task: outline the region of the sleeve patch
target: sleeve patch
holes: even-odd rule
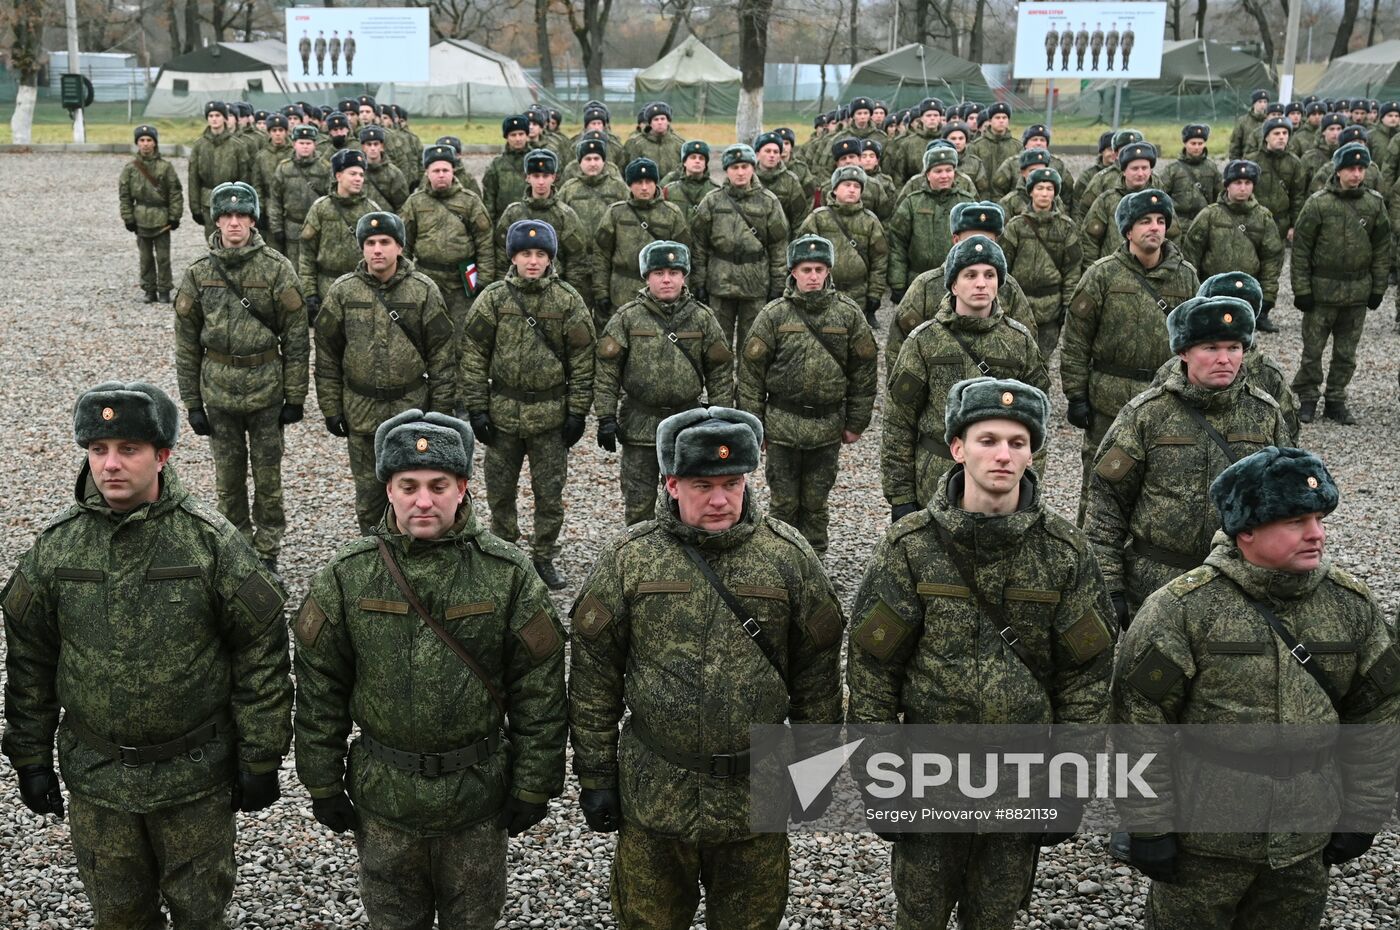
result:
[[[1108,481],[1116,483],[1128,475],[1138,462],[1120,447],[1114,445],[1095,468],[1095,474]]]
[[[828,601],[809,617],[805,628],[817,649],[826,649],[838,641],[843,627],[843,622],[839,608],[834,602]]]
[[[1062,634],[1064,642],[1078,663],[1084,663],[1100,654],[1112,646],[1113,637],[1108,628],[1095,612],[1090,611],[1072,625]]]
[[[187,316],[192,312],[194,304],[193,297],[182,290],[176,297],[174,308],[177,315],[183,318]]]
[[[235,596],[244,606],[254,618],[262,622],[268,622],[280,611],[286,601],[284,595],[258,571],[252,571],[235,592]]]
[[[450,345],[453,340],[453,327],[450,317],[444,313],[428,316],[425,326],[425,330],[431,348],[441,345]]]
[[[854,353],[856,357],[862,360],[869,360],[875,358],[878,350],[874,341],[872,338],[862,337],[857,342],[854,348]]]
[[[580,601],[573,614],[573,629],[586,639],[592,640],[610,624],[614,616],[591,592]]]
[[[567,343],[571,349],[578,349],[583,348],[589,345],[593,342],[593,334],[585,324],[577,324],[569,329],[566,335]]]
[[[1144,696],[1154,702],[1160,701],[1178,681],[1184,677],[1184,672],[1160,649],[1154,645],[1148,649],[1127,677],[1126,681]]]
[[[1400,690],[1400,650],[1393,643],[1383,652],[1367,672],[1367,677],[1382,694],[1389,696]]]
[[[305,646],[312,646],[316,641],[322,628],[328,617],[313,597],[308,596],[298,614],[295,624],[295,633],[299,644]]]
[[[745,349],[745,356],[750,359],[755,360],[763,358],[768,352],[768,346],[761,338],[754,336],[749,339]]]
[[[23,620],[33,599],[33,590],[22,572],[16,571],[9,584],[2,602],[6,617],[11,620]]]
[[[493,338],[495,328],[484,313],[474,313],[466,328],[466,334],[474,341],[484,346],[489,345]]]
[[[720,341],[714,341],[706,352],[707,360],[717,364],[730,362],[733,358],[733,354],[728,345]]]
[[[927,384],[911,372],[907,371],[899,371],[890,389],[891,399],[908,406],[915,406],[923,399],[927,391]]]
[[[618,357],[622,351],[622,345],[618,340],[611,336],[605,336],[598,344],[598,357],[605,359],[613,359]]]
[[[903,621],[895,611],[882,600],[877,600],[857,630],[853,642],[881,662],[887,660],[910,633],[912,628]]]
[[[303,307],[304,303],[303,299],[299,291],[294,287],[289,287],[282,291],[280,298],[280,302],[284,310],[291,312],[295,311]]]
[[[554,653],[562,644],[562,639],[546,610],[540,609],[521,629],[518,634],[530,655],[533,662],[537,664]]]

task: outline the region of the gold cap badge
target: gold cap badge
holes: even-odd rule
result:
[[[376,227],[379,225],[379,221],[376,217],[376,219],[372,219],[370,223],[371,227]]]
[[[1001,394],[1001,402],[1003,406],[1011,406],[1014,401],[1014,395],[1008,391]]]
[[[416,450],[421,453],[427,451],[429,447],[429,440],[425,437],[419,437],[416,442]]]
[[[1233,319],[1233,315],[1227,312],[1222,317],[1222,321],[1226,324],[1232,323]]]
[[[726,445],[720,445],[717,450],[717,454],[720,459],[723,460],[727,459],[730,455],[730,448]]]
[[[1316,489],[1319,485],[1318,479],[1314,476],[1308,476],[1306,482],[1309,488]]]
[[[101,413],[102,419],[108,421],[115,419],[115,412],[113,408],[109,407],[104,407]]]
[[[536,231],[535,229],[532,229],[528,230],[528,236],[531,237],[535,237],[536,235]]]

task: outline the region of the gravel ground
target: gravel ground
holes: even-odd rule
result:
[[[0,523],[0,563],[5,575],[47,520],[69,503],[80,454],[71,442],[71,405],[80,389],[107,378],[150,379],[175,395],[170,308],[141,302],[135,251],[117,219],[114,191],[123,156],[0,156],[0,228],[10,229],[9,287],[0,300]],[[1379,455],[1373,437],[1400,434],[1396,404],[1397,344],[1391,299],[1369,319],[1351,405],[1364,424],[1347,429],[1322,422],[1305,428],[1304,443],[1322,453],[1342,488],[1342,505],[1330,522],[1333,556],[1371,585],[1389,616],[1400,599],[1396,573],[1385,568],[1400,518],[1395,496],[1400,460]],[[239,880],[232,913],[235,927],[321,929],[365,924],[356,888],[353,843],[318,828],[289,764],[283,770],[284,799],[266,812],[240,817]],[[572,783],[543,826],[511,844],[509,898],[502,927],[611,927],[606,891],[612,841],[585,830]],[[0,760],[0,852],[7,875],[0,883],[0,926],[86,928],[92,921],[62,825],[41,821],[20,805],[8,763]],[[891,927],[894,913],[886,844],[870,835],[795,835],[787,924],[789,928]],[[313,405],[306,421],[291,428],[285,465],[290,526],[281,563],[296,603],[310,577],[355,530],[344,445],[323,430]],[[1105,928],[1137,925],[1141,921],[1146,881],[1106,857],[1103,836],[1091,835],[1042,854],[1027,927]],[[865,559],[889,519],[878,486],[878,408],[874,426],[846,455],[834,499],[830,571],[848,606]],[[572,582],[556,601],[565,610],[599,547],[619,530],[618,460],[595,447],[591,430],[573,454],[561,568]],[[1328,927],[1375,928],[1397,924],[1400,845],[1389,832],[1368,856],[1334,874]],[[1064,422],[1064,398],[1057,393],[1046,493],[1051,507],[1072,515],[1078,490],[1078,433]],[[175,456],[184,479],[198,496],[214,499],[207,443],[187,433]],[[1276,317],[1283,330],[1263,344],[1292,373],[1300,354],[1299,316],[1289,304],[1286,281]],[[173,244],[176,279],[204,246],[188,218]],[[480,173],[487,159],[473,158],[469,167]],[[486,515],[477,478],[478,513]]]

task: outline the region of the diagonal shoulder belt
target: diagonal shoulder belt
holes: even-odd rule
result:
[[[761,652],[782,680],[786,683],[787,677],[774,644],[751,613],[723,583],[714,570],[698,549],[687,543],[679,542],[682,549],[739,622],[743,631]]]

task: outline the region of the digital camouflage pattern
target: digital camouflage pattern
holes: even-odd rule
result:
[[[1149,886],[1147,905],[1149,926],[1157,930],[1186,930],[1202,926],[1203,915],[1224,913],[1232,917],[1234,927],[1268,927],[1277,930],[1312,930],[1322,924],[1326,911],[1329,871],[1319,851],[1288,866],[1274,867],[1270,864],[1179,850],[1176,863],[1177,880],[1170,884],[1154,882]]]
[[[719,189],[719,185],[712,180],[707,172],[701,177],[695,179],[685,175],[683,171],[662,178],[661,194],[664,199],[681,207],[685,214],[688,224],[692,219],[696,208],[708,193]],[[617,199],[626,199],[625,195]]]
[[[910,930],[945,930],[955,904],[960,926],[970,928],[996,928],[1013,926],[1031,892],[1040,836],[1032,834],[905,833],[891,848],[891,876],[896,898],[896,926]]]
[[[506,249],[506,234],[511,224],[519,220],[532,219],[548,223],[556,231],[557,249],[554,260],[556,272],[581,295],[592,293],[593,255],[577,213],[554,194],[542,199],[532,198],[527,191],[525,197],[507,207],[496,224],[494,232],[495,252],[495,268],[504,271],[509,265]]]
[[[695,210],[691,222],[692,273],[689,280],[692,287],[705,289],[712,297],[739,300],[763,300],[783,293],[787,276],[786,253],[789,229],[781,203],[773,193],[754,181],[744,188],[737,188],[727,179],[719,189],[706,196]]]
[[[246,147],[228,131],[215,135],[207,127],[191,148],[188,163],[186,186],[191,214],[203,217],[206,235],[212,234],[216,229],[209,207],[210,193],[221,183],[233,181],[251,182],[254,178],[253,158]]]
[[[867,172],[867,182],[862,187],[861,206],[876,215],[882,223],[887,223],[892,217],[897,206],[896,193],[888,177],[882,174]],[[838,205],[828,178],[821,186],[819,199],[822,204],[833,207]]]
[[[908,131],[891,141],[882,154],[881,168],[893,178],[898,186],[902,186],[905,181],[922,173],[923,156],[928,144],[940,137],[939,131],[926,129],[921,119],[916,119],[910,126]]]
[[[760,167],[755,168],[754,177],[779,199],[789,229],[795,229],[812,212],[812,199],[804,189],[801,181],[796,174],[781,162],[775,169],[767,170]]]
[[[638,265],[641,250],[653,241],[668,240],[679,242],[694,250],[691,231],[682,208],[658,198],[645,201],[626,194],[623,199],[606,207],[592,233],[592,240],[595,251],[592,290],[594,300],[611,300],[614,311],[629,301],[643,284]]]
[[[254,155],[254,175],[253,184],[265,211],[270,210],[271,188],[275,171],[281,162],[294,157],[292,141],[289,135],[282,145],[274,145],[271,140]]]
[[[334,282],[343,275],[353,272],[362,259],[363,251],[357,242],[356,229],[359,219],[366,214],[383,210],[384,206],[369,198],[363,191],[345,198],[333,191],[313,204],[301,228],[301,237],[298,253],[298,266],[303,294],[324,300]]]
[[[1120,174],[1118,184],[1103,190],[1096,198],[1082,224],[1081,231],[1081,248],[1086,266],[1101,258],[1111,254],[1127,241],[1119,230],[1116,219],[1116,210],[1121,200],[1130,193]],[[1167,238],[1177,242],[1185,227],[1183,220],[1178,216],[1168,221]],[[1153,187],[1151,180],[1147,185],[1137,190],[1146,190]],[[1158,176],[1154,173],[1152,177],[1154,182]]]
[[[952,244],[950,213],[955,204],[972,201],[970,197],[955,189],[935,191],[930,188],[926,179],[920,178],[921,186],[900,203],[888,225],[887,231],[890,243],[889,286],[893,291],[905,291],[918,275],[942,264]]]
[[[377,163],[367,161],[364,192],[368,198],[382,205],[385,210],[395,212],[400,210],[410,195],[408,180],[401,170],[386,158]]]
[[[1330,180],[1335,175],[1330,154],[1314,167],[1309,182],[1308,193],[1310,195],[1326,188]],[[1363,188],[1374,190],[1384,198],[1389,197],[1389,185],[1385,180],[1378,164],[1374,161],[1367,169],[1362,184]]]
[[[465,323],[471,302],[462,278],[464,268],[473,262],[477,265],[478,291],[505,274],[505,269],[497,265],[493,237],[492,219],[481,199],[455,182],[442,191],[434,191],[426,183],[411,195],[400,212],[405,227],[406,251],[413,257],[418,271],[431,279],[439,288],[458,336]]]
[[[890,324],[886,339],[887,381],[892,380],[893,367],[905,342],[917,327],[935,316],[949,294],[945,281],[945,265],[941,264],[936,268],[922,273],[913,279]],[[1037,327],[1033,308],[1017,280],[1008,273],[1000,285],[997,296],[998,306],[1007,317],[1019,323],[1034,335]]]
[[[1261,151],[1256,156],[1260,171],[1259,179],[1255,183],[1254,198],[1272,213],[1281,238],[1286,238],[1287,232],[1295,226],[1298,215],[1308,195],[1309,174],[1298,156],[1290,152]]]
[[[1029,194],[1023,185],[1018,185],[999,199],[997,203],[1003,210],[1007,220],[1019,214],[1033,212],[1034,208]],[[1069,205],[1058,194],[1053,203],[1053,212],[1064,213],[1067,219],[1070,215]],[[1078,235],[1078,224],[1075,229]]]
[[[1038,211],[1031,209],[1024,213],[1011,215],[998,241],[1007,263],[1008,280],[1015,280],[1030,306],[1040,353],[1047,365],[1058,343],[1061,327],[1083,270],[1082,252],[1077,225],[1065,213],[1058,210]]]
[[[1252,154],[1262,145],[1262,128],[1268,116],[1257,116],[1251,110],[1244,113],[1237,121],[1231,135],[1228,153],[1230,159],[1252,158]]]
[[[1122,171],[1114,161],[1094,176],[1085,192],[1085,199],[1081,199],[1076,195],[1074,210],[1078,214],[1077,218],[1081,225],[1087,221],[1088,213],[1103,192],[1114,189],[1125,190]],[[1145,188],[1162,189],[1162,180],[1160,175],[1155,169],[1151,174]],[[1111,210],[1108,216],[1108,224],[1115,228]]]
[[[1274,215],[1253,196],[1241,204],[1231,203],[1223,193],[1219,200],[1203,210],[1189,226],[1178,241],[1184,258],[1196,267],[1198,275],[1203,279],[1227,271],[1239,271],[1253,276],[1260,284],[1264,300],[1271,304],[1276,301],[1285,248]]]
[[[1024,191],[1024,177],[1020,165],[1020,152],[1001,161],[993,172],[990,187],[991,199],[999,200],[1018,190]],[[1061,192],[1059,197],[1063,205],[1061,209],[1072,207],[1075,180],[1073,175],[1060,157],[1052,153],[1048,166],[1060,174],[1062,181]]]
[[[682,150],[685,140],[672,129],[668,129],[665,134],[659,136],[649,131],[631,136],[623,146],[623,157],[619,160],[621,168],[640,158],[649,158],[658,165],[659,176],[663,177],[672,172],[683,168]]]
[[[313,204],[332,190],[335,185],[327,162],[314,154],[304,159],[290,156],[278,162],[271,175],[268,198],[262,206],[267,215],[268,233],[276,247],[297,265],[303,224]]]
[[[506,147],[489,165],[482,177],[482,200],[492,223],[499,219],[507,206],[523,198],[528,190],[523,167],[528,147],[517,152]]]
[[[986,169],[988,191],[992,190],[992,173],[1008,159],[1018,157],[1023,148],[1020,138],[1009,129],[999,133],[988,127],[982,127],[968,144],[967,151],[978,159]]]
[[[1176,217],[1174,221],[1185,227],[1203,210],[1222,196],[1225,186],[1221,170],[1207,151],[1197,157],[1188,156],[1183,149],[1181,155],[1160,170],[1160,179],[1163,185],[1162,189],[1171,197]]]
[[[118,189],[120,216],[124,224],[136,224],[141,286],[148,296],[169,292],[173,286],[170,259],[170,224],[180,222],[184,209],[183,188],[171,163],[162,157],[157,150],[151,157],[138,154],[123,169],[119,179]]]
[[[506,900],[507,831],[488,820],[446,835],[423,837],[397,829],[371,815],[361,814],[361,827],[355,834],[358,863],[359,891],[367,918],[378,928],[431,928],[439,915],[442,927],[493,928],[499,920]]]
[[[966,196],[968,200],[977,200],[982,199],[982,195],[972,175],[966,171],[966,161],[961,161],[955,177],[953,188]],[[926,188],[927,184],[925,175],[921,172],[911,177],[900,189],[894,200],[894,210],[911,195]]]
[[[887,293],[888,241],[879,218],[859,203],[849,205],[834,203],[811,212],[795,231],[794,238],[810,234],[827,238],[835,248],[835,263],[831,270],[831,276],[838,291],[863,309],[868,301],[881,302]]]

